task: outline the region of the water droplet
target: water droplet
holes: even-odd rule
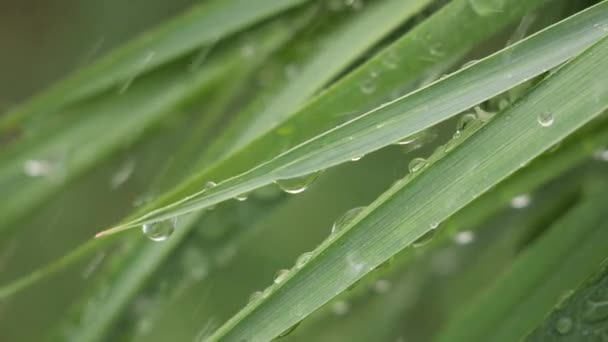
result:
[[[290,271],[285,269],[282,269],[277,272],[274,279],[274,283],[276,284],[280,284],[286,280],[289,275]]]
[[[374,291],[378,293],[386,293],[391,290],[392,285],[390,281],[382,279],[380,279],[375,282],[373,286]]]
[[[474,109],[475,112],[477,116],[477,118],[483,122],[486,122],[493,117],[496,113],[494,112],[487,111],[483,109],[479,106],[475,106]],[[508,102],[507,100],[507,104],[508,106]]]
[[[464,69],[469,67],[477,63],[479,61],[477,60],[471,60],[469,61],[468,61],[462,65],[461,69]]]
[[[594,159],[600,161],[608,161],[608,148],[607,148],[596,151],[594,154]]]
[[[431,229],[431,230],[427,232],[412,243],[413,248],[414,247],[420,247],[425,245],[431,242],[437,234],[437,229]]]
[[[26,175],[30,177],[40,177],[47,176],[51,174],[53,170],[53,165],[50,161],[44,160],[35,160],[26,160],[23,166],[23,170]]]
[[[296,269],[300,269],[310,261],[313,255],[313,252],[308,252],[301,254],[296,260],[295,265]]]
[[[413,135],[400,140],[394,143],[396,145],[406,145],[410,144],[414,142],[418,139],[418,137],[417,135]]]
[[[351,158],[351,161],[358,161],[364,157],[364,155],[357,155],[359,156],[355,156]]]
[[[426,159],[422,158],[415,158],[413,159],[412,159],[408,166],[409,171],[410,173],[414,173],[419,171],[426,167],[429,163]]]
[[[366,208],[364,207],[355,207],[357,208],[350,209],[334,222],[333,226],[332,224],[331,234],[335,234],[341,230],[353,221],[354,218]]]
[[[382,63],[385,67],[389,69],[393,69],[397,68],[399,62],[399,58],[398,57],[393,51],[388,51],[385,55],[382,60]]]
[[[252,293],[249,298],[249,303],[251,303],[259,300],[263,297],[263,293],[260,291],[256,291]]]
[[[459,138],[462,134],[463,131],[476,120],[476,116],[473,114],[469,113],[464,115],[459,119],[459,120],[457,124],[456,131],[454,135],[454,138]]]
[[[175,229],[175,225],[174,220],[166,220],[166,221],[150,223],[145,223],[142,228],[143,233],[151,240],[157,242],[161,242],[167,240],[174,231]]]
[[[440,57],[445,55],[445,50],[443,44],[439,42],[432,44],[429,47],[429,51],[432,56]]]
[[[549,112],[543,112],[539,114],[537,118],[538,123],[543,127],[548,127],[552,125],[554,121],[553,115]]]
[[[244,194],[240,194],[234,197],[237,201],[243,201],[247,200],[248,196],[248,194],[246,193],[242,193]]]
[[[376,90],[376,86],[374,81],[372,79],[369,79],[362,81],[360,85],[360,90],[365,94],[371,94]]]
[[[284,179],[276,180],[275,183],[285,192],[291,194],[297,194],[302,192],[306,190],[315,179],[319,176],[321,172],[315,172],[310,174],[303,177],[294,178],[290,179]]]
[[[532,199],[530,195],[528,194],[524,194],[513,197],[511,200],[510,205],[510,206],[515,209],[521,209],[526,207],[530,204]]]
[[[457,244],[464,245],[468,244],[474,241],[475,237],[475,236],[474,232],[470,231],[464,231],[457,233],[454,237],[454,239]]]
[[[292,333],[300,325],[301,321],[287,329],[279,335],[278,334],[278,338],[281,338],[286,336]]]
[[[503,5],[503,0],[495,0],[491,1],[485,0],[469,0],[469,4],[475,13],[480,16],[487,16],[496,13],[502,12],[504,4]]]
[[[335,314],[341,316],[347,314],[350,309],[350,305],[347,301],[341,300],[340,300],[333,303],[332,303],[331,307],[331,311]]]
[[[564,335],[568,334],[572,329],[573,328],[573,324],[572,320],[568,317],[562,317],[556,321],[555,329],[559,334]]]
[[[217,186],[217,184],[216,183],[212,181],[209,181],[205,184],[204,189],[204,190],[208,190],[213,188]]]

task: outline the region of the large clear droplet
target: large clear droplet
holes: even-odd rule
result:
[[[212,181],[209,181],[205,184],[204,189],[204,190],[208,190],[213,188],[218,185],[216,183]]]
[[[530,195],[528,194],[524,194],[513,197],[511,200],[510,205],[510,206],[515,209],[521,209],[526,207],[530,205],[532,199]]]
[[[554,120],[553,115],[549,112],[543,112],[539,114],[537,118],[538,123],[543,127],[549,127],[553,124]]]
[[[314,181],[320,174],[322,172],[315,172],[310,174],[303,177],[294,178],[290,179],[281,179],[274,182],[285,192],[291,194],[297,194],[302,192],[306,190]]]
[[[458,120],[458,121],[455,134],[454,133],[454,138],[459,138],[462,134],[463,131],[468,127],[476,120],[476,116],[473,114],[469,113],[464,115]]]
[[[278,338],[281,338],[286,336],[292,333],[300,325],[301,321],[287,329],[279,335],[278,334]]]
[[[565,335],[571,332],[573,325],[572,319],[568,317],[562,317],[558,319],[556,323],[555,328],[558,333],[562,335]]]
[[[247,200],[248,196],[248,194],[246,193],[242,193],[244,194],[240,194],[236,196],[235,195],[235,199],[238,201],[243,201]]]
[[[275,284],[280,284],[284,282],[287,278],[289,275],[290,271],[285,269],[278,271],[275,276],[274,281]]]
[[[167,240],[174,231],[175,229],[175,225],[174,220],[166,220],[166,221],[150,223],[145,223],[142,228],[143,233],[151,240],[157,242],[161,242]]]
[[[249,303],[255,302],[259,300],[263,297],[263,293],[260,291],[256,291],[252,293],[249,298]]]
[[[431,242],[437,234],[437,229],[431,229],[412,243],[413,248],[414,247],[420,247],[425,245]]]
[[[427,166],[429,162],[426,159],[422,158],[416,158],[412,159],[408,166],[409,172],[412,173],[418,172]]]
[[[366,208],[364,207],[355,207],[357,208],[350,209],[334,222],[333,226],[332,224],[331,234],[335,234],[351,223],[356,216]]]

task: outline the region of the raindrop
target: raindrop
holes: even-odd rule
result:
[[[494,112],[490,112],[483,109],[479,106],[475,106],[474,109],[475,113],[476,111],[477,118],[483,122],[485,122],[492,118],[495,114]],[[507,104],[508,106],[508,101]]]
[[[466,62],[462,65],[461,69],[464,69],[469,67],[477,63],[479,61],[477,60],[471,60]]]
[[[278,334],[278,338],[281,338],[286,336],[292,333],[298,327],[301,322],[301,321],[287,329],[279,335]]]
[[[425,245],[431,242],[437,234],[437,230],[435,229],[431,229],[431,230],[427,232],[412,243],[413,248],[414,247],[420,247]]]
[[[26,175],[30,177],[38,177],[47,176],[52,173],[53,169],[53,164],[46,160],[35,160],[32,159],[24,161],[23,170]]]
[[[368,79],[363,81],[362,82],[360,85],[360,90],[365,94],[371,94],[376,90],[376,86],[374,81],[372,79]]]
[[[477,15],[482,16],[487,16],[495,13],[502,12],[503,5],[502,0],[495,0],[491,1],[485,0],[469,0],[470,5],[473,10]]]
[[[594,159],[598,160],[599,161],[608,161],[608,148],[607,148],[596,151],[594,154]]]
[[[320,171],[309,174],[303,177],[294,178],[290,179],[284,179],[276,180],[275,183],[285,192],[291,194],[297,194],[302,192],[306,190],[315,179],[320,175],[321,171]]]
[[[414,142],[418,139],[418,137],[417,135],[413,135],[400,140],[394,143],[396,145],[406,145],[410,144]]]
[[[364,156],[365,155],[357,155],[359,156],[355,156],[351,158],[351,161],[357,161],[361,160]]]
[[[360,9],[363,7],[363,0],[345,0],[345,4],[349,7],[355,10],[359,10]]]
[[[274,281],[275,284],[280,284],[284,282],[287,278],[289,274],[290,271],[285,269],[278,271],[275,276]]]
[[[296,269],[299,269],[303,267],[310,261],[313,255],[313,252],[307,252],[302,254],[296,259],[295,266]]]
[[[408,166],[409,172],[412,173],[418,172],[428,165],[429,163],[426,159],[422,158],[416,158],[412,159]]]
[[[429,51],[432,56],[440,57],[445,55],[445,50],[442,43],[438,42],[437,43],[431,44],[429,48]]]
[[[476,116],[473,114],[469,113],[462,116],[459,120],[457,124],[456,131],[454,135],[454,138],[459,138],[462,134],[462,132],[476,120]]]
[[[537,118],[538,123],[543,127],[548,127],[552,125],[554,121],[553,115],[551,113],[547,112],[543,112],[539,114]]]
[[[511,200],[510,205],[510,206],[515,209],[521,209],[526,207],[530,204],[532,199],[530,195],[528,194],[524,194],[513,197]]]
[[[145,223],[142,228],[143,233],[151,240],[156,242],[160,242],[164,241],[168,239],[175,229],[175,225],[174,220],[166,220],[166,221],[150,223]]]
[[[341,230],[353,221],[354,218],[366,208],[362,206],[363,207],[357,207],[349,210],[336,220],[332,226],[331,233],[331,234],[335,234]]]
[[[378,293],[386,293],[391,290],[392,285],[390,281],[382,279],[380,279],[375,282],[373,286],[374,291]]]
[[[216,183],[212,181],[209,181],[205,184],[204,189],[205,191],[213,188],[218,185]]]
[[[249,303],[251,303],[259,300],[263,297],[263,293],[260,291],[256,291],[252,293],[249,298]]]
[[[347,314],[350,309],[350,305],[347,301],[341,300],[334,302],[331,306],[331,311],[335,314],[341,316]]]
[[[475,234],[471,231],[464,231],[457,233],[454,237],[454,239],[457,244],[464,245],[468,244],[474,241],[475,237]]]
[[[390,52],[387,52],[382,60],[382,64],[387,68],[389,69],[393,69],[397,68],[399,60],[398,56],[392,51],[388,51]]]
[[[572,330],[573,326],[573,324],[572,320],[568,317],[562,317],[556,322],[555,329],[559,334],[564,335],[568,334]]]
[[[234,197],[237,201],[243,201],[247,200],[248,196],[248,194],[246,193],[242,193],[244,194],[240,194]]]

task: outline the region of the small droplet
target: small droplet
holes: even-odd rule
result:
[[[345,3],[346,5],[354,10],[360,10],[363,6],[363,0],[345,0]]]
[[[263,295],[262,291],[256,291],[252,293],[249,298],[249,303],[251,303],[260,300],[263,296]]]
[[[212,181],[209,181],[205,184],[204,189],[204,190],[208,190],[213,188],[218,185],[216,183]]]
[[[355,156],[351,158],[351,161],[357,161],[361,160],[364,156],[365,155],[357,155],[359,156]]]
[[[331,311],[335,314],[341,316],[347,314],[350,309],[350,305],[347,301],[341,300],[334,302],[331,306]]]
[[[274,281],[275,284],[280,284],[284,282],[287,278],[290,272],[289,270],[284,269],[278,271],[275,276]]]
[[[392,285],[390,281],[382,279],[380,279],[375,282],[373,286],[375,292],[380,293],[386,293],[391,290]]]
[[[414,173],[419,171],[426,167],[429,163],[426,159],[422,158],[415,158],[413,159],[412,159],[408,166],[409,171],[410,173]]]
[[[248,194],[245,193],[235,196],[235,199],[238,201],[243,201],[247,200],[248,196]]]
[[[315,172],[305,176],[291,179],[281,179],[274,182],[285,192],[291,194],[297,194],[302,192],[306,190],[315,179],[319,176],[321,172]]]
[[[468,61],[462,65],[461,69],[464,69],[469,67],[477,63],[479,61],[477,60],[471,60],[469,61]]]
[[[40,177],[47,176],[52,173],[53,167],[52,163],[48,161],[44,160],[26,160],[23,166],[23,170],[26,175],[30,177]]]
[[[608,148],[607,148],[596,151],[594,154],[594,159],[600,161],[608,161]]]
[[[151,240],[157,242],[161,242],[167,240],[174,231],[175,227],[173,220],[166,220],[166,221],[150,223],[145,223],[142,228],[143,233]]]
[[[543,127],[548,127],[552,125],[554,121],[553,115],[549,112],[543,112],[539,114],[537,118],[538,123]]]
[[[412,243],[413,248],[414,247],[420,247],[425,245],[431,242],[437,234],[437,229],[431,229]]]
[[[417,135],[413,135],[400,140],[394,143],[396,145],[406,145],[410,144],[414,142],[418,139],[418,137]]]
[[[331,234],[335,234],[341,230],[353,221],[354,218],[366,208],[364,207],[355,207],[357,208],[350,209],[334,222],[333,226],[332,224]]]
[[[572,329],[573,325],[573,324],[572,320],[568,317],[561,317],[561,318],[557,320],[555,327],[556,330],[559,334],[564,335],[568,334]]]
[[[459,138],[462,134],[463,131],[476,120],[476,116],[473,114],[469,113],[462,116],[459,120],[457,124],[456,131],[454,135],[454,138]]]
[[[287,329],[279,335],[278,334],[278,338],[281,338],[286,336],[292,333],[300,325],[301,321]]]
[[[515,209],[521,209],[526,207],[530,204],[532,199],[530,195],[528,194],[524,194],[513,197],[511,200],[510,205],[510,206]]]
[[[376,90],[376,86],[374,81],[372,79],[368,79],[363,81],[362,82],[360,85],[360,90],[365,94],[371,94]]]
[[[429,51],[431,55],[436,57],[440,57],[445,55],[445,50],[442,43],[438,42],[429,46]]]
[[[464,231],[457,233],[454,237],[454,239],[457,244],[464,245],[468,244],[474,241],[475,237],[475,234],[471,231]]]
[[[483,109],[479,106],[475,106],[474,108],[477,118],[483,122],[485,122],[492,118],[496,113],[494,112],[490,112]],[[508,106],[508,101],[507,104]]]
[[[382,64],[387,68],[389,69],[393,69],[397,68],[399,62],[399,58],[398,57],[394,52],[390,51],[388,52],[387,52],[382,60]]]
[[[310,261],[313,255],[313,252],[308,252],[301,254],[296,260],[295,264],[295,268],[298,269],[302,268],[305,265]]]

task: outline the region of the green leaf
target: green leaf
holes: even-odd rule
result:
[[[326,132],[245,173],[222,182],[212,189],[196,193],[159,209],[154,210],[123,225],[104,231],[101,236],[141,225],[145,222],[156,222],[210,206],[276,181],[300,177],[350,160],[354,157],[364,155],[428,128],[508,89],[548,70],[564,62],[608,34],[602,27],[608,24],[608,2],[603,2],[568,19],[449,76],[427,87],[395,100]]]
[[[123,47],[113,51],[90,66],[79,71],[29,101],[0,119],[0,129],[3,133],[25,117],[43,112],[48,113],[68,104],[87,98],[122,82],[129,82],[134,78],[160,66],[168,63],[199,48],[213,44],[227,36],[265,19],[306,2],[308,0],[259,0],[254,3],[246,0],[211,0],[195,7],[183,15],[172,20],[152,31],[146,33]]]
[[[522,339],[530,331],[536,327],[559,301],[562,296],[578,286],[589,276],[594,273],[608,256],[608,217],[602,208],[605,197],[604,192],[598,195],[590,196],[551,227],[549,231],[525,251],[503,277],[497,280],[494,286],[484,293],[461,313],[452,324],[448,325],[437,341],[513,341]]]
[[[238,340],[242,339],[267,340],[274,338],[298,322],[376,267],[434,228],[446,219],[559,141],[602,113],[608,106],[608,89],[600,86],[602,78],[608,77],[608,39],[603,39],[543,82],[514,106],[501,113],[482,129],[449,152],[439,151],[433,156],[431,165],[398,183],[372,203],[347,226],[322,244],[314,252],[313,259],[301,268],[292,271],[281,284],[270,288],[266,297],[246,307],[221,327],[209,340]],[[572,89],[589,88],[589,96],[579,97]],[[473,96],[470,92],[457,93],[462,97]]]

